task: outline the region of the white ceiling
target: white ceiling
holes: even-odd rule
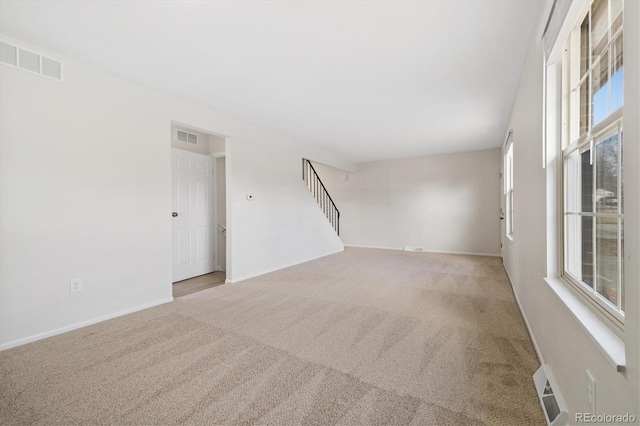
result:
[[[172,95],[206,105],[221,112],[314,145],[323,146],[353,162],[357,162],[498,147],[503,140],[512,103],[542,2],[529,0],[389,1],[365,2],[331,1],[222,1],[216,2],[142,1],[0,1],[0,31],[7,35]]]

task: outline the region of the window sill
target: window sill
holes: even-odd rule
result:
[[[575,296],[564,281],[558,278],[545,278],[546,282],[568,309],[574,317],[602,352],[606,358],[618,372],[624,372],[626,364],[625,345],[586,305]]]

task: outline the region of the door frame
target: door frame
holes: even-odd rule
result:
[[[227,178],[227,162],[226,149],[224,151],[208,154],[212,157],[213,191],[214,203],[218,201],[218,191],[217,160],[223,157],[225,164],[225,176],[224,187],[225,199],[223,200],[226,218],[225,223],[226,235],[223,237],[220,236],[218,230],[219,221],[218,212],[218,205],[214,210],[214,252],[216,263],[214,267],[214,271],[224,271],[226,276],[228,277],[229,265],[229,250],[228,246],[229,236],[229,219],[228,201]],[[219,257],[218,248],[218,238],[225,238],[225,262],[224,269],[218,269],[217,265]],[[225,138],[225,145],[229,138]]]

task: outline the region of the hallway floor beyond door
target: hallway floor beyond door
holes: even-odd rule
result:
[[[224,271],[216,271],[211,273],[173,283],[173,295],[174,299],[221,285],[225,283],[226,275]]]

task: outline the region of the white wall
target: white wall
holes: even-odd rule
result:
[[[0,76],[0,198],[0,349],[120,313],[171,300],[171,252],[170,129],[172,121],[209,133],[227,135],[227,234],[228,278],[234,280],[270,271],[343,249],[301,181],[301,156],[349,169],[354,166],[325,152],[309,148],[273,133],[153,91],[76,62],[66,60],[66,82],[61,83],[2,65]],[[69,295],[69,279],[78,277],[84,279],[84,292]],[[254,193],[255,201],[244,200],[247,192]]]
[[[256,137],[255,143],[237,143],[234,137],[227,141],[227,201],[232,215],[227,216],[227,225],[232,227],[234,233],[231,241],[227,238],[227,253],[232,259],[233,274],[227,271],[227,280],[234,282],[290,265],[290,259],[297,259],[299,263],[327,253],[317,250],[317,245],[331,251],[342,251],[342,242],[329,223],[302,181],[302,158],[317,158],[316,154],[310,151],[301,155],[302,151],[286,144],[274,144]],[[247,195],[253,195],[251,202],[246,199]]]
[[[626,373],[618,373],[551,288],[543,280],[547,273],[547,226],[555,220],[555,214],[547,215],[547,171],[542,168],[542,51],[536,40],[532,42],[512,112],[509,127],[513,129],[514,141],[514,242],[505,241],[504,262],[512,280],[513,286],[544,362],[550,365],[570,411],[571,424],[575,422],[574,413],[590,411],[586,396],[586,369],[592,373],[596,381],[596,409],[598,413],[619,414],[632,413],[638,418],[640,401],[638,365],[640,356],[638,344],[640,338],[639,319],[640,303],[638,266],[639,262],[640,220],[638,205],[640,184],[638,179],[640,127],[638,123],[640,100],[638,95],[640,75],[639,45],[640,2],[626,1],[624,14],[625,38],[625,147],[624,151],[625,173],[625,278],[627,294],[625,331]]]
[[[478,151],[358,164],[358,172],[348,174],[348,180],[339,179],[345,172],[321,165],[314,165],[341,213],[341,236],[345,244],[401,249],[405,246],[419,246],[428,251],[435,251],[500,255],[500,223],[499,219],[500,187],[500,149]]]
[[[210,134],[208,135],[209,145],[209,154],[220,153],[225,151],[225,145],[226,145],[224,137],[217,135]]]

